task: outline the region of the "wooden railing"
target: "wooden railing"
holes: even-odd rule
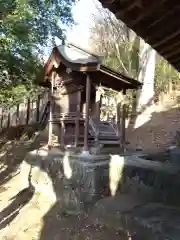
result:
[[[86,114],[82,113],[79,113],[79,114],[76,112],[71,112],[69,113],[64,113],[56,114],[52,114],[52,121],[55,122],[59,122],[69,120],[76,121],[76,119],[81,120],[85,120]]]
[[[70,112],[68,113],[66,112],[58,114],[52,114],[52,118],[48,121],[56,124],[60,124],[61,128],[61,137],[60,141],[62,146],[64,145],[64,138],[66,129],[65,124],[68,122],[75,124],[74,144],[74,146],[76,146],[78,145],[79,138],[80,126],[80,122],[85,122],[86,114],[85,114],[81,112],[77,111],[78,112]],[[73,136],[73,133],[72,134]]]

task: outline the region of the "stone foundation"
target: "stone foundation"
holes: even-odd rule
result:
[[[22,178],[24,184],[28,184],[28,180],[27,176],[29,175],[32,183],[38,190],[44,192],[56,201],[64,201],[66,206],[68,198],[72,205],[74,203],[80,209],[87,205],[95,202],[105,196],[116,195],[118,192],[138,195],[147,200],[164,202],[179,205],[180,199],[179,187],[180,185],[180,177],[179,173],[180,169],[169,164],[154,162],[142,159],[136,154],[127,155],[122,156],[116,155],[108,156],[110,155],[85,155],[77,154],[75,155],[71,152],[65,152],[55,149],[49,150],[41,149],[41,150],[30,152],[26,160],[22,165]]]
[[[21,173],[22,185],[32,184],[36,189],[50,198],[61,208],[63,213],[76,215],[90,207],[89,215],[95,216],[94,223],[96,224],[98,210],[99,212],[99,221],[103,223],[109,222],[113,222],[113,226],[121,231],[129,232],[131,236],[136,236],[140,239],[158,240],[167,239],[179,240],[179,228],[180,210],[167,207],[164,203],[173,204],[179,207],[180,197],[179,191],[180,181],[179,168],[170,164],[150,161],[143,159],[139,154],[124,154],[124,156],[116,155],[101,155],[75,154],[72,152],[64,152],[54,148],[53,150],[41,149],[30,152],[22,165]],[[116,201],[108,207],[107,200]],[[104,204],[103,200],[105,203],[105,208],[101,207],[100,203]],[[111,195],[115,197],[102,198]],[[114,218],[118,220],[114,222]],[[109,208],[109,215],[107,213]]]

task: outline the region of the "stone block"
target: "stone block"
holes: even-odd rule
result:
[[[64,208],[68,209],[68,203],[72,213],[74,208],[78,212],[85,207],[91,205],[100,199],[106,196],[115,195],[119,193],[128,193],[132,195],[138,195],[145,199],[153,201],[161,201],[179,205],[180,199],[179,188],[180,184],[179,169],[169,164],[161,163],[145,160],[139,157],[137,153],[129,155],[127,153],[123,155],[84,155],[66,151],[65,152],[55,149],[53,149],[48,151],[42,150],[31,152],[26,160],[23,164],[22,172],[24,181],[26,181],[30,167],[32,168],[31,180],[35,187],[46,192],[55,199],[63,203]]]

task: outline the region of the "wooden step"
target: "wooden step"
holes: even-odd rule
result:
[[[101,135],[104,136],[115,136],[116,137],[117,136],[115,132],[99,132],[100,137]]]
[[[100,140],[99,142],[100,144],[109,145],[119,145],[120,143],[120,142],[116,140],[112,141],[114,140]]]

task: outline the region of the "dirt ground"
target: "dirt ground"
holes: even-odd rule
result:
[[[20,164],[25,157],[28,150],[38,146],[40,142],[34,142],[25,138],[23,142],[19,142],[14,140],[4,142],[1,146],[0,153],[0,239],[3,240],[60,240],[80,240],[111,239],[126,240],[127,238],[117,231],[107,226],[104,226],[100,224],[96,224],[88,215],[88,213],[84,212],[77,216],[64,216],[62,213],[62,207],[60,203],[53,202],[48,196],[48,192],[45,196],[35,190],[33,187],[28,187],[23,185],[23,180],[20,176]]]
[[[117,231],[99,224],[96,224],[89,218],[87,212],[77,216],[63,216],[61,211],[62,209],[60,204],[52,203],[49,198],[38,193],[34,193],[34,189],[27,188],[23,188],[18,174],[0,187],[0,239],[5,240],[12,240],[16,239],[21,240],[61,240],[65,240],[104,239],[114,238],[113,239],[125,240],[126,238]]]

